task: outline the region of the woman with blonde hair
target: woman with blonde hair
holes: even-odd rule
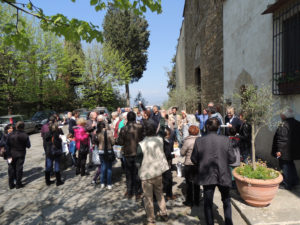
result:
[[[86,120],[83,118],[79,118],[77,121],[77,125],[78,126],[74,127],[74,133],[76,145],[76,150],[78,153],[78,161],[76,171],[76,175],[81,174],[81,176],[85,176],[86,174],[85,167],[86,163],[87,155],[89,152],[89,134],[86,130],[85,128],[86,124]]]

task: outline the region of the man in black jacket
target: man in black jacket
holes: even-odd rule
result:
[[[207,225],[214,225],[213,210],[213,198],[216,185],[221,193],[223,203],[225,222],[226,225],[232,225],[232,218],[230,194],[230,188],[232,184],[232,180],[230,171],[229,164],[234,163],[236,160],[231,144],[230,139],[225,136],[217,134],[220,124],[219,120],[216,118],[209,118],[206,123],[208,134],[201,138],[197,138],[194,147],[191,158],[194,165],[197,165],[197,172],[195,182],[199,185],[203,185],[204,191],[204,212]]]
[[[283,176],[284,178],[282,183],[285,189],[291,190],[295,185],[299,184],[299,179],[295,165],[293,160],[300,160],[300,152],[299,148],[300,144],[300,122],[294,119],[294,117],[292,109],[286,109],[281,115],[282,122],[279,126],[276,132],[273,140],[272,153],[273,156],[279,159],[279,165],[283,172]]]
[[[72,112],[72,116],[69,121],[69,126],[68,130],[69,128],[69,133],[73,134],[74,136],[74,132],[73,127],[74,127],[78,124],[76,124],[76,121],[79,117],[79,112],[75,110]]]
[[[124,156],[125,160],[126,184],[127,188],[127,192],[125,193],[125,197],[131,198],[135,193],[137,201],[141,197],[140,193],[141,189],[141,183],[138,177],[138,170],[135,164],[137,151],[137,147],[139,142],[143,140],[143,126],[136,123],[136,116],[134,112],[129,112],[127,115],[127,119],[128,121],[125,127],[120,130],[119,138],[118,136],[117,144],[122,146],[122,152]]]
[[[15,131],[8,136],[7,145],[8,152],[7,153],[7,157],[9,165],[8,169],[9,181],[9,185],[10,189],[14,188],[15,187],[18,189],[23,187],[22,181],[23,171],[23,166],[25,159],[26,152],[26,148],[30,148],[31,146],[30,142],[29,137],[24,131],[25,126],[24,122],[19,121],[16,125],[16,131]],[[14,184],[14,180],[16,180],[16,184]]]

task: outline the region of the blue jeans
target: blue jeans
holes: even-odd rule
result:
[[[54,170],[55,172],[59,172],[60,171],[59,162],[60,158],[58,157],[52,159],[48,157],[46,157],[46,172],[51,172],[51,171],[53,167],[53,161],[55,162],[55,166]]]
[[[299,184],[299,179],[295,165],[293,160],[283,160],[279,159],[279,163],[281,170],[282,168],[283,174],[283,183],[286,189],[292,189],[292,187],[298,184]]]
[[[110,162],[102,160],[101,165],[101,172],[100,183],[103,184],[111,185],[112,183],[111,179],[112,177],[112,162]]]

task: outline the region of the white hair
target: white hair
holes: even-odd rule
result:
[[[114,116],[118,116],[118,112],[115,111],[114,113],[113,111],[111,115],[114,117]]]
[[[285,116],[287,119],[290,118],[294,118],[294,113],[292,109],[290,108],[288,108],[282,111],[284,112],[280,113]]]
[[[98,115],[97,117],[97,121],[104,121],[104,119],[105,119],[103,115]]]

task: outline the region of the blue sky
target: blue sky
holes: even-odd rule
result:
[[[130,85],[130,91],[131,101],[135,98],[139,90],[141,91],[143,96],[148,102],[148,104],[162,104],[163,101],[167,100],[167,78],[166,71],[171,70],[171,60],[176,52],[176,48],[183,17],[184,0],[162,0],[163,13],[158,15],[155,13],[147,12],[145,15],[149,24],[150,36],[150,46],[148,50],[148,60],[147,69],[144,73],[143,77],[137,82]],[[43,8],[45,14],[52,15],[52,14],[61,13],[65,15],[69,18],[76,18],[90,22],[101,27],[105,13],[105,11],[101,12],[97,12],[89,4],[89,0],[76,0],[76,3],[72,3],[71,0],[33,0],[32,2],[37,6]]]

